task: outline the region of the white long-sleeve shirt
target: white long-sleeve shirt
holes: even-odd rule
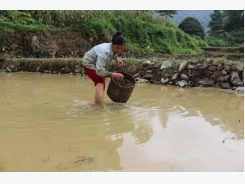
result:
[[[113,59],[117,61],[119,59],[118,54],[114,54],[113,50],[112,49],[112,43],[103,43],[93,47],[92,49],[85,53],[85,54],[82,60],[82,64],[86,67],[91,69],[96,70],[97,75],[101,76],[102,77],[111,77],[112,72],[109,72],[106,68],[111,61]]]

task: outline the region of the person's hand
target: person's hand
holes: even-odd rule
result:
[[[118,68],[119,66],[120,68],[123,67],[123,61],[119,59],[117,61]]]
[[[112,77],[119,79],[125,78],[124,77],[124,75],[120,73],[113,72],[112,75]]]

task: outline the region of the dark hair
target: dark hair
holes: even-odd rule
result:
[[[120,33],[122,32],[116,32],[116,34],[114,34],[112,40],[112,44],[123,45],[124,44],[125,46],[126,41],[125,37]]]

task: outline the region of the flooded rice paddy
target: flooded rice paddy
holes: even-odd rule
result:
[[[93,105],[94,94],[95,90],[92,82],[85,76],[44,74],[38,73],[5,73],[1,72],[0,78],[0,171],[5,172],[82,172],[86,171],[109,172],[228,172],[244,172],[244,98],[243,93],[230,90],[225,90],[213,88],[181,88],[169,85],[156,85],[148,83],[137,83],[131,96],[127,103],[118,103],[112,102],[105,92],[105,103],[111,109],[103,111]],[[108,86],[110,79],[106,79],[106,85]]]

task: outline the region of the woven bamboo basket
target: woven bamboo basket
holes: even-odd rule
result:
[[[124,79],[130,80],[129,81],[133,84],[129,86],[123,86],[119,85],[116,83],[114,78],[112,76],[110,82],[107,89],[107,94],[110,98],[111,100],[115,102],[126,103],[130,97],[132,93],[135,86],[136,81],[135,80],[130,74],[123,72],[119,72],[117,73],[122,73],[124,75]]]

